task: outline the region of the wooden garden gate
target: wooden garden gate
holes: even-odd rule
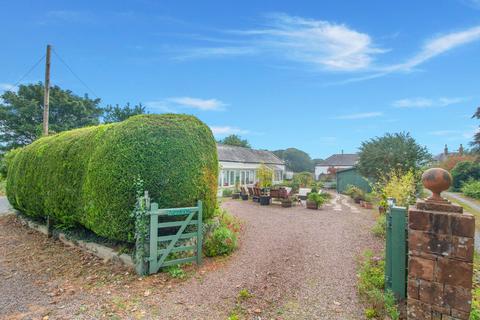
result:
[[[156,273],[161,268],[182,263],[195,262],[199,265],[202,261],[202,202],[199,200],[196,207],[159,209],[157,203],[151,203],[148,213],[150,217],[148,272],[150,274]],[[184,255],[179,257],[172,254]]]

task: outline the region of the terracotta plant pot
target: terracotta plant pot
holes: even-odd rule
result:
[[[361,200],[360,201],[360,205],[361,207],[365,207],[365,201]]]
[[[315,201],[308,200],[307,199],[306,204],[307,209],[319,210],[318,209],[318,203]]]
[[[380,206],[379,205],[378,210],[380,214],[385,214],[386,212],[386,208],[382,206]]]
[[[373,208],[373,204],[369,202],[364,202],[364,208],[368,209],[372,209]]]

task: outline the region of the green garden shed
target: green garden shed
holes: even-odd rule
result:
[[[344,193],[349,185],[355,186],[361,189],[367,193],[371,192],[371,187],[369,183],[365,178],[360,175],[355,167],[350,168],[339,171],[336,172],[336,189],[338,193]]]

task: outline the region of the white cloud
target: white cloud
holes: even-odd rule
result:
[[[371,38],[368,34],[357,31],[344,24],[337,24],[321,20],[316,20],[282,14],[271,15],[269,28],[241,31],[237,33],[258,37],[258,43],[266,50],[275,50],[289,59],[316,65],[328,70],[345,71],[354,71],[366,69],[373,63],[374,55],[385,51],[375,47]]]
[[[422,108],[439,107],[443,107],[448,106],[453,104],[457,104],[469,100],[464,97],[452,97],[454,98],[443,97],[435,99],[430,98],[418,97],[413,98],[407,98],[394,101],[392,105],[397,108]]]
[[[250,131],[234,127],[228,126],[210,126],[211,129],[213,134],[216,135],[221,135],[240,134],[248,134],[249,132]]]
[[[428,40],[417,54],[403,63],[390,66],[385,68],[385,72],[404,71],[409,71],[413,68],[437,56],[460,46],[476,41],[480,39],[480,26],[476,26],[465,30],[450,33]]]
[[[334,117],[333,119],[348,120],[364,119],[369,118],[379,117],[383,115],[383,113],[381,112],[367,112],[363,113],[358,113],[343,115]]]
[[[233,41],[229,39],[229,43],[238,43],[238,46],[192,48],[187,50],[185,54],[177,56],[176,59],[199,58],[213,56],[229,56],[238,55],[269,54],[278,56],[298,62],[310,64],[324,69],[336,71],[353,71],[364,70],[370,67],[375,55],[386,51],[374,46],[372,39],[368,34],[357,31],[344,24],[338,24],[326,21],[310,19],[282,14],[273,14],[268,17],[267,27],[247,30],[235,30],[225,31],[228,35],[241,37]]]
[[[48,11],[46,15],[48,20],[54,20],[70,22],[92,22],[94,21],[94,17],[92,13],[85,11],[62,10],[51,10],[53,11]]]
[[[173,97],[166,100],[180,106],[192,108],[204,111],[218,111],[223,110],[226,105],[225,103],[217,99],[204,99],[188,97]]]

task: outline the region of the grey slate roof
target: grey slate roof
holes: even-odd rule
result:
[[[256,163],[273,164],[284,165],[284,161],[280,159],[271,152],[266,150],[258,150],[247,148],[227,145],[219,144],[217,142],[217,146],[218,160],[221,161],[231,162],[250,163]]]
[[[354,166],[357,162],[359,158],[358,154],[334,154],[316,165],[319,166]]]

